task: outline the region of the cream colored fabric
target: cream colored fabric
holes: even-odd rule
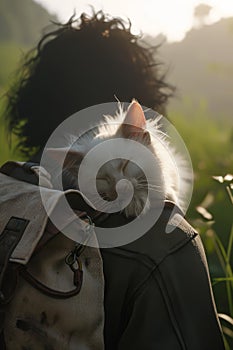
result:
[[[29,223],[24,233],[22,238],[12,254],[11,261],[23,264],[27,264],[35,248],[43,234],[45,228],[48,220],[48,216],[42,203],[40,189],[43,193],[43,196],[46,201],[47,210],[50,214],[54,210],[60,199],[66,194],[71,192],[80,193],[77,191],[68,191],[64,193],[60,191],[44,188],[21,181],[0,173],[0,232],[2,232],[10,218],[13,216],[29,220]],[[80,230],[84,230],[86,224],[80,220],[75,221],[80,224]],[[70,222],[64,222],[64,227]]]
[[[28,349],[39,350],[43,349],[66,350],[104,350],[103,337],[104,311],[104,286],[102,264],[99,250],[95,248],[86,247],[80,256],[83,268],[83,284],[80,293],[74,297],[63,300],[51,298],[41,293],[21,278],[20,277],[14,298],[7,310],[4,332],[7,350],[17,350]],[[28,268],[33,275],[42,282],[51,288],[62,291],[68,291],[74,289],[73,280],[73,274],[64,261],[65,256],[73,249],[75,243],[63,235],[59,234],[46,245],[37,255],[33,256],[28,265]],[[23,330],[16,326],[17,321],[23,323]]]
[[[45,349],[68,350],[104,350],[103,336],[104,314],[104,280],[101,255],[99,249],[86,246],[80,257],[83,268],[83,283],[80,293],[74,297],[63,300],[46,296],[29,284],[20,276],[13,300],[7,309],[4,327],[5,342],[7,350],[33,349],[38,350]],[[41,190],[46,201],[47,212],[53,212],[66,194],[75,193],[81,195],[78,191],[71,190],[64,193],[59,191],[30,184],[0,173],[0,231],[1,233],[12,216],[28,219],[29,223],[19,243],[12,254],[11,261],[26,265],[34,277],[49,287],[61,291],[69,291],[75,288],[73,281],[73,273],[65,262],[65,258],[74,248],[75,242],[60,233],[46,244],[36,255],[32,255],[37,244],[42,236],[48,220],[48,216],[41,201]],[[86,223],[78,219],[76,227],[85,233]],[[61,221],[65,228],[69,222],[62,222],[62,214]],[[91,239],[97,243],[94,233]]]

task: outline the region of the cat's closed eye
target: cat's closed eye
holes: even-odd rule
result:
[[[108,177],[97,177],[96,180],[99,181],[100,181],[106,184],[110,184],[110,178]]]
[[[129,160],[127,160],[122,164],[121,171],[124,173],[125,172],[129,163]]]

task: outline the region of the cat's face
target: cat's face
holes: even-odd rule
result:
[[[102,166],[98,172],[96,179],[96,186],[98,192],[102,198],[108,201],[112,201],[116,200],[117,196],[117,192],[126,197],[131,190],[134,194],[132,201],[125,207],[124,212],[128,218],[140,214],[144,207],[146,203],[147,195],[147,182],[142,169],[133,162],[128,159],[114,159],[107,162]],[[117,190],[116,192],[116,185],[118,184]],[[120,181],[122,180],[128,180],[126,181]]]
[[[113,158],[102,165],[99,170],[95,179],[91,178],[91,174],[86,174],[90,181],[96,181],[96,188],[100,196],[105,200],[109,202],[116,200],[117,193],[127,197],[128,192],[133,191],[133,196],[131,202],[124,208],[123,212],[128,217],[138,216],[142,211],[148,209],[150,204],[147,199],[148,195],[148,182],[144,173],[151,168],[151,161],[143,160],[143,170],[132,160],[135,159],[135,152],[132,145],[132,156],[127,159],[114,157],[114,149],[111,149],[111,142],[108,152],[113,154]],[[117,127],[115,132],[109,137],[108,132],[96,134],[93,140],[93,146],[91,142],[86,150],[77,148],[72,146],[67,155],[64,165],[66,173],[70,173],[73,183],[77,179],[78,167],[87,153],[95,146],[107,140],[120,139],[121,150],[123,150],[130,147],[126,140],[133,140],[146,147],[152,152],[151,139],[149,132],[145,129],[146,125],[146,120],[142,108],[138,102],[133,101],[129,107],[121,124]],[[159,166],[159,162],[155,156],[154,160],[157,164],[158,170],[150,180],[149,188],[155,192],[155,196],[160,197],[162,192],[162,177]],[[50,151],[55,159],[59,160],[60,152],[64,152],[64,150],[54,149]],[[98,199],[91,200],[98,208]]]
[[[116,158],[104,163],[97,173],[96,182],[96,187],[98,192],[102,198],[108,201],[112,201],[116,200],[118,196],[117,193],[127,200],[128,194],[132,191],[133,193],[133,197],[130,203],[125,207],[124,212],[127,217],[131,217],[139,215],[142,211],[144,207],[148,205],[147,200],[148,187],[146,178],[144,174],[145,167],[150,167],[150,164],[145,162],[144,165],[143,170],[132,160],[135,159],[135,152],[132,145],[131,154],[132,158],[127,159],[121,158]],[[150,149],[151,141],[150,134],[145,130],[146,124],[146,120],[142,109],[139,103],[133,101],[129,107],[122,123],[116,130],[116,131],[110,138],[108,134],[100,134],[101,136],[97,134],[95,138],[95,144],[99,142],[103,142],[110,139],[120,139],[121,147],[122,150],[126,149],[129,145],[128,140],[133,140],[138,142],[144,146]],[[111,143],[109,153],[114,154],[114,149],[111,150]]]

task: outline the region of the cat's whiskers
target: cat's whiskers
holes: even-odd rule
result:
[[[142,189],[146,189],[153,190],[160,192],[163,192],[163,190],[160,185],[151,184],[147,184],[147,183],[145,184],[138,184],[136,188],[140,190]]]
[[[70,147],[64,149],[66,153],[72,150],[71,154],[74,158],[65,158],[62,174],[60,170],[54,169],[55,182],[60,183],[60,177],[63,176],[63,180],[64,189],[71,188],[79,189],[78,176],[79,167],[86,154],[95,146],[115,138],[122,139],[122,145],[125,146],[124,139],[134,139],[139,143],[143,144],[153,154],[152,165],[150,158],[143,157],[140,167],[134,160],[134,149],[131,157],[129,151],[129,158],[120,157],[116,157],[115,149],[109,149],[110,155],[112,151],[111,163],[104,167],[101,172],[104,181],[107,179],[106,183],[98,183],[98,190],[95,194],[91,193],[88,181],[86,186],[87,193],[84,193],[96,209],[105,212],[111,205],[111,201],[114,207],[117,202],[116,185],[118,180],[122,177],[130,182],[132,186],[126,186],[126,183],[119,184],[119,196],[124,195],[131,194],[131,188],[133,185],[133,196],[131,201],[126,207],[121,210],[127,217],[140,214],[145,206],[145,211],[157,201],[169,196],[176,198],[179,194],[179,182],[176,178],[177,170],[175,163],[170,160],[170,158],[178,159],[178,167],[185,168],[185,164],[182,163],[182,159],[177,158],[176,153],[170,145],[168,135],[164,132],[161,120],[163,116],[159,116],[153,119],[146,120],[143,111],[140,112],[140,107],[135,108],[135,101],[125,113],[122,106],[115,116],[106,116],[100,125],[96,125],[90,130],[80,135],[77,143],[77,135],[70,137],[69,143]],[[141,133],[136,132],[138,127],[145,131],[144,138]],[[120,196],[119,201],[124,202]],[[77,158],[74,152],[77,151]],[[128,124],[127,128],[124,126]],[[137,166],[133,165],[135,162]]]

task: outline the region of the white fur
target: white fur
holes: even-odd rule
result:
[[[183,159],[170,145],[167,137],[165,133],[161,131],[160,121],[163,116],[160,116],[155,119],[146,120],[146,129],[150,134],[151,144],[146,147],[153,153],[158,171],[149,179],[149,187],[153,187],[154,197],[160,199],[168,199],[173,201],[182,208],[184,204],[184,199],[181,194],[185,194],[188,178],[185,163]],[[109,181],[99,180],[97,176],[97,188],[99,192],[103,193],[103,198],[110,200],[114,200],[115,184],[122,178],[127,178],[132,184],[134,188],[134,196],[132,201],[124,210],[126,217],[139,215],[142,210],[146,211],[152,204],[147,201],[147,190],[141,183],[139,177],[144,174],[129,161],[126,173],[123,174],[119,169],[120,168],[119,159],[114,159],[114,148],[108,150],[112,155],[113,160],[104,165],[100,173],[101,178],[108,178]],[[115,116],[104,116],[103,120],[98,127],[91,130],[83,135],[73,144],[73,140],[77,139],[77,136],[70,136],[70,142],[72,148],[85,156],[90,149],[104,141],[122,137],[117,132],[125,117],[126,113],[121,107]],[[151,163],[144,159],[144,166],[145,172],[151,167]],[[77,178],[71,181],[78,186]],[[97,198],[95,203],[98,207],[98,200]],[[124,137],[121,142],[124,143]],[[94,180],[90,178],[90,181]]]

